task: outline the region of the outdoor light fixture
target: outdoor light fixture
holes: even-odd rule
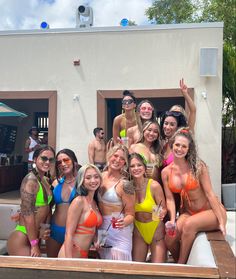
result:
[[[218,48],[201,48],[200,51],[200,76],[211,77],[217,76],[217,72]]]
[[[81,5],[80,5],[76,11],[76,27],[78,28],[87,27],[91,27],[93,24],[93,12],[92,8],[87,6]]]

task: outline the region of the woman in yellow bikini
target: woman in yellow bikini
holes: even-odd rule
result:
[[[9,255],[28,256],[36,257],[41,256],[40,248],[39,231],[41,223],[46,223],[47,219],[50,214],[50,207],[49,205],[52,199],[51,185],[49,179],[45,177],[45,174],[49,172],[52,167],[54,167],[55,157],[55,152],[50,146],[43,146],[35,151],[33,157],[33,169],[30,173],[26,175],[22,182],[20,190],[21,198],[21,209],[19,219],[19,223],[8,239],[7,248]]]
[[[220,229],[225,236],[226,230],[226,213],[224,208],[215,195],[212,189],[210,178],[206,164],[201,160],[198,157],[195,144],[190,129],[185,127],[179,129],[174,135],[170,143],[174,159],[172,163],[162,170],[162,179],[166,196],[167,209],[170,215],[170,223],[174,226],[176,222],[177,231],[173,234],[166,234],[166,244],[176,262],[183,264],[186,263],[193,243],[197,233],[201,231],[208,231]],[[174,193],[178,194],[181,199],[180,214],[179,218],[175,221],[176,215],[176,208],[174,198]]]
[[[151,261],[156,263],[165,262],[166,256],[166,249],[164,239],[164,228],[163,219],[167,211],[166,208],[164,194],[162,188],[158,182],[145,176],[146,167],[145,160],[140,154],[132,153],[129,158],[129,172],[132,177],[135,190],[136,201],[135,204],[135,225],[133,237],[133,260],[145,262],[149,247],[151,252]],[[153,209],[158,214],[157,218],[152,218]]]
[[[101,174],[97,167],[91,164],[83,165],[78,172],[77,191],[78,195],[72,202],[68,210],[67,216],[66,229],[65,240],[59,252],[58,257],[75,258],[87,258],[88,254],[91,244],[94,239],[96,232],[97,228],[102,224],[102,217],[99,211],[96,203],[94,199],[94,195],[96,190],[100,187],[102,180]]]
[[[128,142],[127,133],[128,128],[135,126],[137,123],[137,119],[135,110],[136,106],[136,100],[134,96],[130,91],[126,90],[123,93],[122,106],[122,110],[124,110],[124,113],[120,114],[121,115],[116,116],[113,122],[113,138],[114,144],[121,143],[126,144],[124,145],[128,146]]]

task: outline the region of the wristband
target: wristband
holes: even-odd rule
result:
[[[30,241],[31,247],[37,246],[36,245],[39,243],[39,239],[35,239]]]

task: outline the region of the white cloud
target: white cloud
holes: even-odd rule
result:
[[[75,16],[77,7],[82,4],[84,5],[88,4],[93,8],[94,18],[94,26],[118,26],[121,19],[124,18],[135,21],[137,25],[147,24],[147,18],[145,15],[145,10],[151,6],[152,0],[91,0],[89,1],[73,0],[0,0],[0,30],[21,29],[38,29],[42,21],[47,21],[51,28],[71,28],[75,27],[76,21]]]

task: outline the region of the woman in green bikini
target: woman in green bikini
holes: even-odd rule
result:
[[[163,219],[167,212],[164,194],[161,185],[156,181],[146,177],[145,173],[146,169],[145,159],[140,154],[132,153],[129,157],[129,170],[133,183],[135,191],[135,220],[134,222],[135,226],[133,234],[133,250],[132,252],[134,261],[138,261],[145,262],[149,248],[151,252],[151,262],[165,262],[166,256],[166,250],[164,238],[165,233],[164,230]],[[153,208],[156,215],[152,214]]]
[[[24,177],[20,188],[21,200],[21,210],[19,219],[19,223],[16,227],[15,231],[11,233],[7,244],[7,248],[9,255],[38,257],[41,256],[40,248],[39,231],[41,223],[46,223],[47,219],[50,214],[50,204],[52,196],[50,181],[45,175],[50,173],[51,168],[54,167],[55,157],[55,151],[49,146],[45,146],[38,149],[34,152],[33,159],[34,162],[32,171]]]
[[[124,145],[128,146],[127,132],[128,128],[132,127],[136,125],[137,125],[137,119],[135,110],[136,106],[136,99],[133,94],[130,91],[126,90],[123,92],[122,107],[123,113],[115,117],[114,121],[113,122],[113,138],[114,144],[121,143],[126,144]]]

